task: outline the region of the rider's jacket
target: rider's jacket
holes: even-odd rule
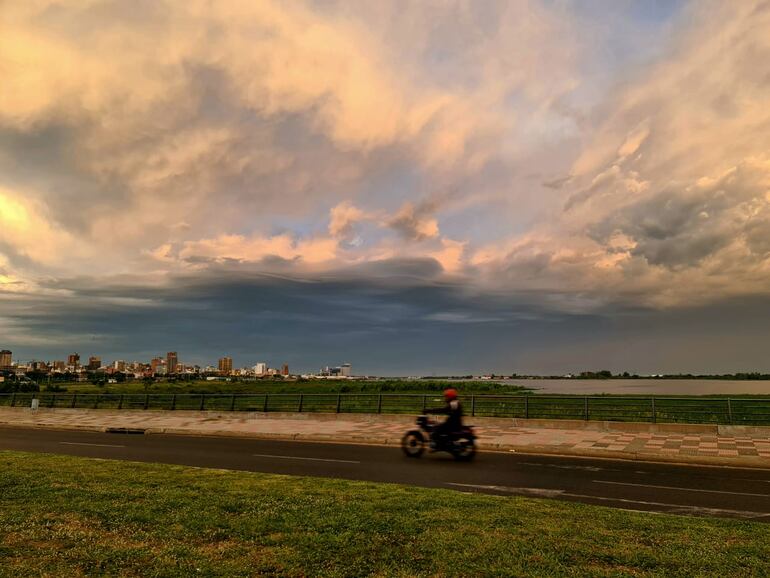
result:
[[[452,400],[446,404],[443,408],[439,408],[431,410],[427,413],[438,414],[443,414],[448,416],[442,426],[447,431],[454,432],[459,431],[462,427],[462,417],[463,413],[461,403],[457,400]]]

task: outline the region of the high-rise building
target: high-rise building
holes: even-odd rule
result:
[[[57,372],[64,372],[66,368],[65,362],[61,360],[58,360],[53,362],[53,370]]]
[[[126,368],[126,362],[122,360],[118,360],[113,363],[113,367],[115,371],[121,372],[125,372]]]
[[[89,357],[87,369],[92,371],[97,370],[101,367],[101,358],[97,356],[93,356]]]
[[[0,369],[10,369],[12,366],[12,352],[9,350],[0,350]]]
[[[157,357],[152,359],[150,364],[151,370],[153,374],[166,373],[163,367],[164,361],[162,358]]]
[[[350,377],[352,374],[352,367],[350,363],[346,363],[341,365],[340,370],[340,375],[346,377]]]
[[[231,373],[233,365],[232,358],[228,357],[223,357],[218,360],[218,368],[219,372],[226,375]]]
[[[168,374],[173,374],[177,372],[178,358],[176,352],[168,352],[167,357],[166,370]]]
[[[282,375],[287,376],[289,375],[289,368],[288,364],[283,364],[282,369]]]
[[[74,369],[78,369],[80,365],[80,357],[78,353],[73,353],[75,354],[70,354],[68,357],[67,365],[73,367]]]
[[[32,361],[29,365],[31,370],[45,373],[49,373],[49,368],[46,362],[42,361]]]
[[[265,375],[267,372],[267,364],[264,362],[258,362],[254,367],[255,375],[260,376]]]

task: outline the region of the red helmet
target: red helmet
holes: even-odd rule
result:
[[[453,388],[449,388],[444,391],[444,397],[446,401],[452,401],[456,399],[457,399],[458,395],[457,391]]]

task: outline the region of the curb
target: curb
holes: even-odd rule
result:
[[[770,470],[770,461],[766,458],[749,456],[739,457],[698,456],[681,455],[674,456],[640,452],[608,451],[583,449],[575,450],[568,448],[555,448],[547,446],[511,446],[495,445],[483,446],[479,445],[481,449],[497,451],[504,451],[521,454],[544,455],[612,460],[619,460],[699,466],[746,468],[766,470]]]

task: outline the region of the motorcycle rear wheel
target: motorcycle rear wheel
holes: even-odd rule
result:
[[[453,457],[458,461],[471,461],[475,456],[476,452],[475,439],[466,435],[460,435],[454,443],[454,448],[452,452]]]
[[[425,452],[425,438],[419,430],[410,430],[403,437],[401,443],[402,450],[408,458],[418,458]]]

